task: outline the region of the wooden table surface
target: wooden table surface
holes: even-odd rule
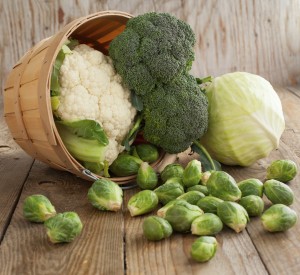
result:
[[[202,264],[194,262],[189,255],[191,244],[197,237],[190,234],[174,234],[168,239],[158,242],[149,242],[142,236],[142,223],[145,216],[131,218],[126,206],[128,200],[138,189],[125,190],[124,195],[124,203],[122,211],[115,213],[101,212],[92,207],[87,200],[87,192],[91,184],[68,173],[55,170],[27,155],[13,141],[3,118],[3,99],[0,95],[0,274],[135,274],[240,274],[300,274],[300,222],[294,227],[286,232],[273,234],[264,231],[259,218],[252,218],[246,229],[238,235],[226,227],[216,238],[219,244],[217,254],[210,262]],[[9,40],[11,44],[2,41],[0,47],[1,51],[2,85],[5,76],[11,67],[26,50],[41,39],[54,33],[67,20],[83,15],[102,9],[115,8],[137,14],[153,9],[173,12],[183,18],[194,9],[191,1],[185,1],[183,13],[177,11],[180,1],[166,1],[165,5],[157,1],[75,1],[61,1],[62,6],[58,5],[59,1],[1,1],[1,20],[6,22],[5,26],[1,24],[2,35],[8,28],[11,33]],[[279,148],[273,151],[268,158],[261,159],[248,168],[235,167],[222,167],[238,181],[254,177],[264,181],[266,168],[273,160],[285,158],[295,161],[300,168],[300,86],[290,86],[300,75],[288,70],[289,78],[281,73],[280,65],[287,65],[285,61],[281,59],[273,73],[274,84],[279,79],[275,74],[280,74],[282,85],[275,87],[282,102],[286,123],[286,128],[282,136]],[[84,227],[81,235],[73,243],[53,245],[48,241],[42,224],[32,224],[24,219],[22,213],[22,204],[26,196],[37,193],[44,194],[52,201],[58,212],[69,211],[76,211],[82,219]],[[300,173],[289,185],[295,193],[295,201],[291,207],[300,215]],[[33,25],[24,33],[25,39],[17,28],[8,22],[14,22],[23,30],[27,22],[44,23],[41,25]],[[294,59],[292,68],[299,64],[299,58],[290,54],[286,58]],[[21,11],[24,17],[11,19],[15,11]],[[293,13],[294,9],[287,8],[297,4],[285,6],[281,0],[281,6]],[[262,73],[272,75],[272,71],[262,67]],[[28,21],[24,19],[28,14],[24,12],[28,8],[31,12]],[[56,21],[51,21],[51,13],[54,8],[59,14],[52,13]],[[236,69],[231,65],[226,63],[226,69]],[[202,73],[211,72],[207,65]],[[290,49],[291,53],[295,52],[295,46]],[[224,61],[229,56],[223,53]],[[194,71],[200,72],[200,68],[195,67]],[[266,66],[267,60],[259,65]],[[19,39],[12,42],[12,38]]]

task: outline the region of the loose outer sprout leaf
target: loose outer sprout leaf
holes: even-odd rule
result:
[[[134,106],[137,111],[142,111],[143,109],[143,103],[140,97],[133,91],[131,91],[131,102],[133,106]]]
[[[202,166],[205,171],[212,171],[210,170],[220,171],[222,170],[221,165],[220,163],[213,159],[211,157],[204,147],[197,141],[194,141],[194,142],[191,147],[192,151],[197,153],[199,154],[199,158],[201,162]]]
[[[136,138],[137,134],[141,128],[142,126],[141,124],[143,119],[143,115],[141,114],[139,114],[134,125],[125,138],[122,143],[123,146],[125,146],[126,151],[130,151],[130,142],[134,140]]]

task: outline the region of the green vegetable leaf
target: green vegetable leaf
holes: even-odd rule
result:
[[[62,47],[58,54],[54,63],[53,70],[51,76],[51,85],[50,83],[51,96],[57,96],[60,94],[59,75],[60,69],[65,58],[66,54],[71,54],[75,46],[78,45],[78,41],[73,39],[69,40],[67,40],[65,44]]]
[[[130,151],[130,142],[134,140],[136,138],[137,134],[142,127],[143,115],[141,114],[139,114],[134,125],[125,138],[122,142],[122,145],[125,146],[126,151]]]
[[[196,78],[197,83],[199,84],[208,83],[206,82],[211,82],[212,81],[212,77],[210,76],[208,76],[204,78]]]
[[[131,102],[133,106],[134,106],[137,111],[142,111],[143,109],[143,103],[141,99],[135,92],[131,90]]]
[[[222,170],[221,165],[219,162],[211,158],[211,157],[207,151],[198,141],[194,141],[191,147],[192,151],[198,153],[199,155],[199,159],[204,170],[207,171],[215,170],[216,171],[220,171]]]
[[[76,135],[83,138],[92,140],[96,140],[101,144],[104,146],[108,145],[109,142],[107,137],[103,129],[99,123],[93,120],[84,119],[86,120],[72,121],[58,121],[56,122],[68,129],[67,130]]]

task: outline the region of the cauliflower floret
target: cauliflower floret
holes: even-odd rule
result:
[[[84,44],[80,44],[74,48],[71,54],[66,55],[60,70],[60,81],[61,87],[60,104],[58,108],[57,113],[62,120],[71,120],[92,119],[98,121],[102,126],[109,140],[109,144],[106,149],[105,158],[110,164],[117,158],[118,154],[124,150],[124,147],[120,144],[132,126],[134,118],[136,114],[136,110],[132,105],[130,99],[130,91],[124,85],[121,78],[114,69],[111,59],[100,52]]]

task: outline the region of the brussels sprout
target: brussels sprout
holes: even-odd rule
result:
[[[242,181],[238,183],[238,186],[242,193],[242,197],[244,197],[250,195],[255,195],[261,197],[263,196],[263,183],[259,180],[254,178],[250,178]]]
[[[264,193],[270,201],[274,204],[280,204],[291,205],[293,202],[294,198],[294,194],[290,187],[283,183],[279,181],[275,180],[267,180],[264,184]]]
[[[197,160],[193,159],[195,160],[191,160],[187,165],[184,170],[182,178],[184,186],[186,187],[190,187],[199,184],[200,180],[201,180],[202,174],[201,162]]]
[[[242,205],[245,208],[249,216],[260,216],[262,213],[264,209],[264,203],[261,197],[253,195],[249,195],[249,196],[242,197],[238,204]]]
[[[173,200],[169,202],[162,207],[157,211],[157,214],[158,216],[163,218],[164,216],[165,218],[165,214],[166,212],[170,207],[171,206],[175,204],[184,204],[184,206],[186,201],[182,200],[175,200],[177,199]]]
[[[29,196],[24,200],[23,207],[23,214],[26,219],[32,222],[37,222],[37,223],[46,221],[48,219],[56,215],[56,210],[47,197],[37,194],[39,195],[33,195]]]
[[[198,206],[192,205],[187,202],[182,200],[178,200],[178,202],[173,204],[168,207],[164,214],[163,218],[165,218],[171,225],[174,231],[181,232],[186,232],[190,231],[193,220],[203,214],[203,212]]]
[[[223,202],[224,201],[220,199],[212,196],[208,196],[201,199],[197,202],[197,206],[201,208],[205,213],[212,213],[217,214],[217,208],[219,204]]]
[[[169,222],[166,220],[160,217],[154,216],[149,216],[144,220],[143,225],[143,231],[144,235],[148,240],[155,241],[161,240],[165,238],[167,238],[172,235],[173,230]]]
[[[88,199],[94,207],[95,207],[100,210],[118,211],[121,207],[122,206],[122,202],[123,192],[119,185],[118,185],[114,182],[110,180],[101,178],[95,181],[88,191]]]
[[[182,178],[184,170],[184,168],[179,164],[174,163],[166,166],[161,173],[161,175],[160,175],[163,182],[165,182],[170,178],[175,177]]]
[[[241,197],[241,192],[236,183],[234,179],[227,173],[223,171],[213,171],[207,182],[207,187],[210,194],[223,200],[230,201],[236,201],[240,199]]]
[[[202,185],[206,185],[208,180],[211,175],[211,171],[207,171],[203,173],[201,179],[201,183]]]
[[[222,230],[223,226],[223,224],[219,217],[217,215],[210,213],[206,213],[196,218],[192,223],[191,228],[192,234],[205,236],[206,235],[214,235],[218,233]]]
[[[206,196],[210,195],[209,194],[207,187],[203,185],[196,185],[192,186],[186,189],[187,192],[192,191],[198,191],[202,193]]]
[[[289,229],[295,225],[298,219],[297,214],[294,210],[291,209],[287,206],[283,204],[275,204],[265,211],[261,217],[261,219],[263,226],[267,231],[272,232],[276,232],[285,231]]]
[[[81,232],[83,226],[79,217],[77,213],[73,212],[67,212],[63,213],[60,213],[53,217],[47,220],[44,224],[46,228],[48,237],[52,243],[56,243],[69,242],[73,241]]]
[[[150,190],[146,190],[139,192],[132,196],[129,201],[128,204],[128,208],[130,212],[131,216],[136,216],[151,212],[153,210],[157,207],[158,203],[158,198],[155,192]]]
[[[141,159],[145,162],[151,163],[156,161],[159,157],[159,153],[157,147],[151,144],[138,144],[140,145],[136,145],[135,148],[136,152],[140,159]]]
[[[157,186],[158,180],[158,179],[157,175],[155,171],[147,162],[143,162],[140,167],[138,171],[137,178],[137,182],[138,186],[142,189],[153,189]]]
[[[174,177],[170,178],[165,182],[165,184],[170,183],[179,183],[183,188],[184,186],[183,185],[182,178]]]
[[[112,163],[109,168],[112,173],[117,176],[128,176],[132,175],[137,174],[139,168],[143,161],[140,159],[136,157],[126,154],[119,154],[117,158]]]
[[[296,176],[297,172],[297,167],[296,163],[290,160],[277,160],[273,162],[272,162],[270,166],[267,169],[267,174],[266,178],[269,179],[274,179],[283,182],[287,182],[291,180]]]
[[[202,193],[198,191],[190,191],[188,192],[183,194],[176,198],[177,199],[185,200],[186,201],[191,204],[196,205],[197,203],[200,199],[205,197],[206,196]]]
[[[154,191],[158,197],[159,201],[164,205],[173,200],[184,193],[184,190],[182,186],[178,183],[165,183],[154,190]]]
[[[238,233],[242,231],[246,227],[248,220],[249,222],[249,217],[247,212],[242,206],[235,202],[225,201],[221,203],[220,203],[217,209],[217,214],[224,224],[231,228],[236,232]]]
[[[216,252],[217,248],[217,241],[215,237],[207,236],[203,236],[199,238],[192,244],[192,245],[190,254],[193,259],[199,262],[204,262],[208,261],[212,258],[213,258]]]

